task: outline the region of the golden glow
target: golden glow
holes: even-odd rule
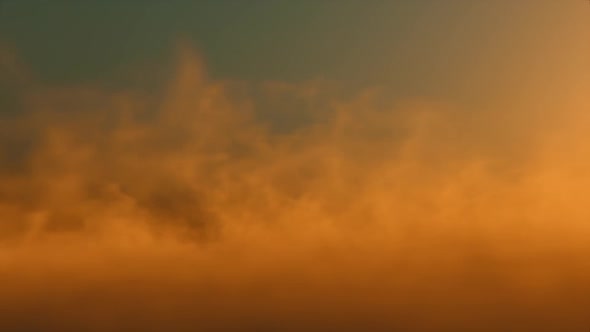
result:
[[[177,75],[161,99],[129,91],[109,92],[89,87],[55,88],[26,83],[20,91],[27,114],[7,121],[0,126],[17,140],[35,132],[41,136],[18,170],[0,172],[0,326],[2,330],[85,331],[143,331],[274,330],[435,331],[458,330],[497,331],[508,325],[527,330],[584,330],[590,302],[590,228],[587,201],[590,178],[588,98],[581,94],[551,112],[552,117],[526,110],[527,118],[500,109],[494,116],[473,119],[473,111],[454,110],[452,106],[418,101],[396,106],[375,106],[372,91],[353,98],[337,98],[319,83],[300,84],[270,83],[259,89],[267,101],[297,98],[309,103],[312,123],[288,133],[274,133],[253,107],[258,100],[234,96],[232,84],[208,81],[198,58],[186,47],[181,53]],[[521,141],[505,142],[506,137],[527,137]],[[280,102],[269,112],[281,112]]]

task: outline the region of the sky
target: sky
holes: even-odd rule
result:
[[[588,262],[590,163],[590,4],[581,0],[466,1],[305,0],[199,1],[0,1],[0,330],[19,331],[395,331],[581,331],[590,327],[590,266]]]
[[[582,1],[469,1],[465,0],[439,1],[319,1],[256,1],[252,2],[196,1],[150,2],[142,5],[129,1],[104,1],[91,6],[73,1],[36,2],[30,1],[4,1],[0,11],[0,30],[4,39],[17,48],[24,59],[44,79],[57,82],[79,82],[113,78],[117,72],[141,61],[161,62],[180,37],[190,40],[206,58],[209,71],[213,76],[237,79],[302,81],[320,78],[336,80],[356,88],[381,84],[391,87],[390,92],[401,97],[424,96],[465,100],[485,90],[495,94],[509,94],[509,90],[520,89],[554,80],[553,74],[575,71],[584,57],[580,40],[587,36],[586,4]]]

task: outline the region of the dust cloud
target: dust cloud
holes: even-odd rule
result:
[[[0,58],[0,82],[4,89],[0,125],[0,329],[8,331],[546,331],[587,331],[590,311],[590,210],[586,207],[590,182],[588,98],[581,94],[548,113],[538,114],[530,110],[467,110],[430,100],[388,101],[385,92],[370,88],[355,95],[339,93],[334,83],[319,81],[299,83],[271,82],[255,83],[210,80],[198,53],[186,46],[180,48],[170,81],[155,94],[134,87],[113,89],[99,86],[49,86],[38,81],[5,50]]]

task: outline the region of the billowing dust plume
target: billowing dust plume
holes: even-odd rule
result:
[[[208,80],[197,54],[187,47],[181,49],[172,78],[157,93],[136,87],[110,89],[98,86],[46,86],[6,51],[0,58],[3,113],[0,117],[0,331],[570,331],[584,331],[590,327],[590,213],[589,205],[590,168],[587,99],[580,97],[542,116],[530,110],[464,110],[431,101],[391,102],[378,90],[362,91],[353,96],[340,94],[334,83],[319,81],[296,84],[270,82],[259,84]]]

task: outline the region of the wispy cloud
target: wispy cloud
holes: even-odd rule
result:
[[[202,61],[185,45],[179,52],[176,74],[158,95],[125,88],[114,91],[88,86],[62,87],[12,84],[11,95],[20,108],[16,116],[2,118],[0,185],[0,327],[7,330],[84,331],[307,330],[386,330],[423,331],[464,330],[493,331],[510,329],[548,331],[584,326],[588,301],[588,211],[585,201],[589,181],[585,118],[577,111],[589,105],[583,98],[552,113],[551,121],[544,121],[528,111],[526,124],[506,109],[485,113],[422,100],[396,104],[384,102],[376,89],[342,97],[329,82],[290,83],[269,82],[257,87],[244,82],[219,82],[208,79]],[[17,57],[1,55],[2,73],[24,78],[25,67],[15,65]]]

